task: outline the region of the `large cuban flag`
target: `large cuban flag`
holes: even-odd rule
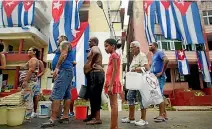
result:
[[[197,61],[199,69],[202,73],[204,81],[207,82],[211,82],[211,76],[210,75],[211,67],[210,63],[207,58],[205,51],[197,51],[197,57],[198,61]]]
[[[166,0],[162,0],[160,1],[156,1],[156,6],[158,18],[162,31],[163,34],[165,38],[170,39],[176,39],[181,40],[181,37],[179,32],[177,32],[176,24],[176,20],[175,22],[171,6],[171,2]]]
[[[3,22],[4,27],[12,27],[17,26],[21,27],[21,14],[22,6],[22,2],[17,0],[3,0],[2,3],[2,11],[1,9]]]
[[[174,1],[170,3],[172,3],[172,7],[174,16],[177,23],[177,27],[183,38],[186,42],[188,44],[203,44],[205,43],[203,35],[203,33],[202,29],[200,16],[198,7],[196,2],[185,2],[181,0],[182,1]]]
[[[71,43],[73,49],[73,53],[75,60],[77,63],[74,69],[74,75],[75,75],[73,79],[74,81],[73,86],[77,88],[78,91],[78,93],[82,85],[86,85],[86,80],[83,69],[85,63],[87,59],[87,55],[86,51],[89,47],[88,43],[89,39],[89,25],[86,21],[85,23],[81,23],[80,27],[77,31],[76,36],[72,42]]]
[[[155,38],[154,32],[155,22],[155,12],[156,10],[155,1],[151,0],[146,0],[148,1],[144,1],[144,10],[145,26],[145,30],[146,38],[148,42],[148,43],[152,43],[156,41]]]
[[[34,23],[34,19],[35,5],[35,1],[31,0],[27,0],[23,1],[23,4],[21,16],[21,22],[22,26],[32,25]]]
[[[185,53],[185,51],[183,50],[177,50],[176,53],[176,57],[178,64],[179,73],[182,75],[186,75],[190,74],[190,71],[187,59]]]
[[[64,35],[67,36],[69,41],[73,40],[71,32],[70,13],[70,8],[72,8],[70,2],[72,1],[66,1],[54,0],[52,3],[52,19],[50,25],[50,36],[49,53],[50,53],[56,50],[57,48],[57,40],[60,35]]]

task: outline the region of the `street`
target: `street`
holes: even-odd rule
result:
[[[119,112],[119,129],[126,129],[130,128],[137,129],[211,129],[212,127],[212,112],[210,111],[172,111],[168,112],[169,118],[168,122],[159,123],[155,123],[153,119],[153,117],[157,116],[159,112],[155,111],[148,111],[147,116],[147,120],[149,123],[149,125],[140,127],[133,124],[128,124],[122,123],[121,124],[120,119],[127,116],[128,112],[126,111],[121,111],[123,112]],[[91,126],[93,125],[87,125],[81,121],[71,118],[71,122],[68,124],[58,124],[58,126],[52,127],[47,129],[59,129],[57,128],[64,129],[100,129],[98,128],[105,129],[109,129],[110,121],[110,112],[108,111],[102,111],[102,115],[101,113],[103,124],[101,125],[97,125]],[[36,119],[32,119],[31,123],[24,123],[23,125],[15,127],[0,126],[0,129],[39,129],[41,123],[46,121],[48,119],[34,118]],[[138,110],[136,113],[136,120],[139,120],[140,113]]]

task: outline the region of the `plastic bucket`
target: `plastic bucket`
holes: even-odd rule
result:
[[[39,104],[39,117],[41,118],[45,118],[50,117],[51,111],[51,106],[52,102],[50,101],[40,101]]]
[[[78,120],[83,120],[87,118],[88,108],[88,106],[76,106],[75,109],[75,118]]]
[[[7,107],[0,107],[0,125],[6,125],[7,123]]]
[[[16,107],[12,108],[8,108],[7,113],[7,125],[10,126],[17,126],[22,124],[23,123],[26,109],[25,107]]]

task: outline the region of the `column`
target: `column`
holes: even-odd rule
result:
[[[19,74],[20,66],[18,66],[16,67],[15,80],[14,85],[14,89],[17,89],[19,81]],[[23,47],[24,39],[21,39],[19,45],[19,49],[18,54],[22,54],[21,53],[23,49]]]

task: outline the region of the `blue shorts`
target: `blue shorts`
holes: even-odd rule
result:
[[[160,85],[161,94],[163,95],[165,83],[166,81],[166,76],[160,76],[162,77],[158,77],[159,87]]]
[[[57,77],[54,81],[54,85],[51,96],[51,100],[62,100],[71,99],[70,89],[71,87],[70,83],[71,83],[73,77],[73,73],[72,69],[67,69],[61,68],[63,69],[60,69]]]
[[[140,109],[145,109],[142,103],[142,96],[141,96],[139,91],[135,90],[128,90],[127,97],[127,98],[129,105],[135,105],[136,104],[136,100],[137,92],[139,96],[140,95],[139,99],[138,100],[140,103]]]

